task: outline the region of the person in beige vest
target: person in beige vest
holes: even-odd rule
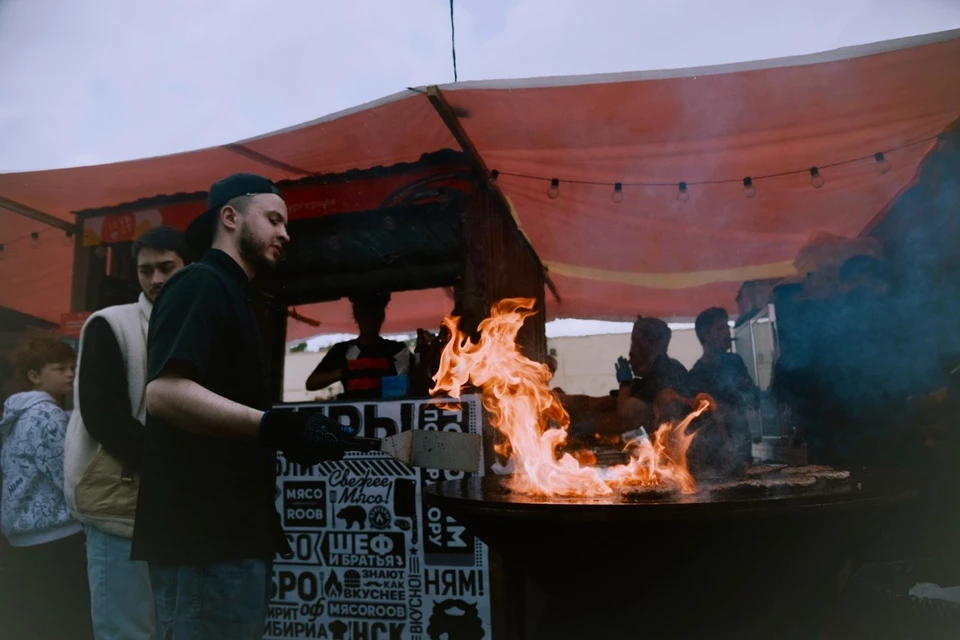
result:
[[[84,524],[87,537],[87,562],[95,636],[97,640],[151,640],[156,637],[152,592],[146,563],[130,560],[130,551],[139,486],[139,466],[143,455],[148,321],[157,295],[168,279],[188,261],[183,233],[169,227],[158,227],[147,231],[132,246],[142,293],[136,303],[110,307],[94,313],[84,325],[81,335],[73,412],[67,431],[65,447],[65,497],[74,516]]]

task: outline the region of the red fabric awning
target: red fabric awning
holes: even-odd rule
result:
[[[796,252],[815,231],[851,236],[859,234],[912,179],[935,137],[960,116],[960,32],[953,31],[796,58],[675,71],[467,83],[440,87],[488,166],[501,172],[499,181],[531,243],[549,269],[563,299],[560,305],[548,297],[548,316],[630,319],[638,313],[687,317],[712,304],[731,308],[742,280],[791,275]],[[201,191],[218,178],[237,170],[257,171],[278,179],[414,161],[423,153],[457,146],[425,96],[410,91],[346,112],[234,145],[111,165],[0,176],[0,196],[63,218],[78,210],[114,205],[160,194]],[[0,304],[53,320],[69,307],[70,251],[47,239],[32,253],[20,247],[0,263]],[[388,319],[388,332],[435,326],[450,305],[425,303],[427,293],[396,297]],[[323,321],[322,332],[351,331],[349,315],[335,305],[309,305],[300,312]],[[0,211],[3,243],[17,232],[40,227]],[[872,155],[883,150],[892,170],[881,175]],[[825,186],[814,190],[806,170],[818,166]],[[757,196],[748,200],[740,180],[752,176]],[[549,178],[561,179],[559,199],[548,198]],[[676,182],[689,183],[689,200],[678,202]],[[622,203],[611,201],[613,183],[624,183]],[[291,324],[291,337],[303,337],[305,330]]]

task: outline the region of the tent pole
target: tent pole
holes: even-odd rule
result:
[[[77,230],[77,224],[68,222],[56,217],[10,200],[0,196],[0,207],[8,210],[13,213],[32,219],[52,227],[58,228],[65,231],[74,232]]]
[[[500,203],[509,211],[509,207],[505,196],[497,184],[489,180],[490,171],[460,122],[458,117],[445,98],[437,85],[430,85],[426,91],[426,95],[442,120],[468,157],[476,170],[482,175]],[[561,303],[561,297],[546,268],[523,234],[520,233],[523,243],[527,245],[542,269],[544,280],[551,293],[557,302]]]

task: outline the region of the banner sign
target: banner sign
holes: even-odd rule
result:
[[[275,560],[265,640],[324,638],[332,640],[490,640],[491,634],[487,548],[454,520],[422,500],[423,486],[436,482],[462,478],[464,473],[411,468],[382,453],[349,453],[344,460],[303,468],[278,456],[278,510],[295,557]],[[345,424],[358,426],[360,436],[383,437],[411,429],[481,432],[481,405],[479,396],[465,396],[456,408],[439,399],[295,405],[321,410]]]
[[[379,208],[393,206],[392,199],[409,188],[428,181],[434,190],[453,189],[470,192],[470,181],[461,175],[463,167],[456,165],[446,165],[419,167],[412,165],[408,170],[380,176],[337,181],[326,184],[311,183],[283,185],[282,194],[288,208],[288,214],[291,221],[333,214],[375,210]],[[205,195],[198,198],[150,207],[83,218],[83,245],[87,247],[101,244],[133,241],[151,228],[164,224],[184,231],[189,223],[206,209]]]

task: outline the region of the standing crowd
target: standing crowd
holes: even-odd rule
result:
[[[0,421],[2,488],[2,532],[5,539],[0,577],[5,585],[0,623],[5,637],[29,639],[165,640],[198,639],[259,640],[263,635],[274,557],[290,552],[275,505],[277,451],[303,466],[343,457],[343,434],[331,434],[309,411],[292,414],[271,411],[269,377],[262,338],[252,301],[251,279],[274,268],[288,242],[286,205],[269,179],[250,174],[233,174],[210,187],[206,210],[183,233],[164,226],[147,231],[132,245],[141,291],[136,303],[106,308],[91,315],[82,328],[78,352],[60,340],[37,338],[19,348],[14,371],[25,391],[9,396]],[[202,257],[191,265],[190,254]]]

